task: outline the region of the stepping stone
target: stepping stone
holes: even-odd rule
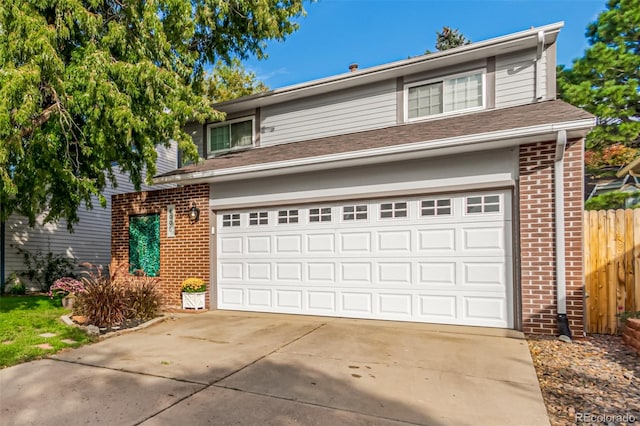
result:
[[[13,341],[11,340],[5,340],[7,341],[3,341],[2,344],[4,345],[8,345],[13,343]]]
[[[62,339],[61,342],[63,342],[63,343],[71,345],[76,343],[78,342],[72,339]]]
[[[33,346],[37,347],[41,349],[47,350],[54,349],[49,343],[45,343],[43,344],[35,345]]]
[[[39,335],[41,337],[47,338],[54,337],[58,334],[52,333],[44,333]]]

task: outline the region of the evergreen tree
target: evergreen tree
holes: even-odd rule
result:
[[[558,78],[559,96],[568,102],[592,113],[598,117],[598,126],[587,136],[587,148],[599,153],[608,146],[616,144],[634,145],[640,134],[640,0],[610,0],[607,4],[607,9],[598,16],[597,20],[588,26],[586,36],[590,45],[581,58],[574,60],[571,69],[559,67]]]

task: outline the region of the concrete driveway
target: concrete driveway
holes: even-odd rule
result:
[[[113,425],[284,424],[317,425],[355,424],[417,424],[440,425],[460,424],[549,425],[547,415],[526,343],[521,334],[513,331],[392,322],[217,311],[196,315],[183,315],[146,329],[73,350],[62,352],[51,358],[0,370],[0,417],[3,425],[42,424],[51,425],[98,423]]]

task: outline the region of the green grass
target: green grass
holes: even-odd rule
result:
[[[2,296],[0,300],[0,369],[20,363],[44,357],[65,348],[77,347],[92,340],[80,329],[66,325],[60,320],[60,316],[69,312],[62,307],[59,300],[53,300],[45,296]],[[34,346],[48,342],[54,349],[42,349]],[[44,333],[56,333],[55,337],[46,338],[38,336]],[[61,341],[65,339],[71,339],[77,342],[69,344]]]

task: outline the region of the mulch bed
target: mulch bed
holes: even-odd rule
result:
[[[634,416],[636,424],[640,423],[640,357],[623,343],[620,336],[594,335],[568,344],[548,336],[528,336],[529,347],[549,416],[552,425],[569,425],[582,424],[583,412],[597,417],[587,417],[595,421],[588,421],[583,424],[633,424],[630,420]],[[598,421],[597,416],[609,416],[607,421]]]

